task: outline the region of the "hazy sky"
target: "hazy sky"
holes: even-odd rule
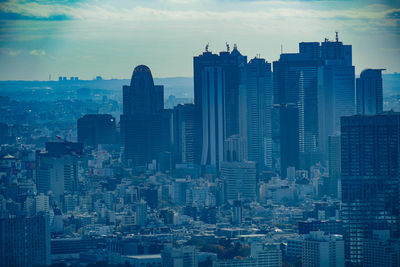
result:
[[[172,0],[138,1],[94,0],[90,1],[46,0],[28,1],[16,0],[0,1],[0,80],[47,80],[50,73],[55,80],[58,76],[78,76],[82,79],[91,79],[99,74],[105,78],[129,78],[135,65],[147,64],[155,77],[192,76],[192,57],[204,51],[205,44],[210,43],[210,51],[217,52],[225,49],[226,41],[232,46],[235,42],[242,54],[247,55],[249,59],[259,54],[270,62],[278,59],[282,43],[284,52],[297,52],[299,41],[322,41],[326,38],[334,39],[335,30],[339,31],[340,40],[347,44],[353,44],[353,60],[357,73],[366,68],[387,68],[387,73],[400,72],[400,1],[372,1],[368,0],[350,1],[321,1],[203,0]]]

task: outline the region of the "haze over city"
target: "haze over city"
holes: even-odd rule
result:
[[[169,77],[184,76],[189,77],[193,76],[192,56],[203,51],[206,44],[210,43],[210,50],[216,52],[224,50],[226,41],[232,46],[235,42],[242,52],[250,57],[260,55],[270,61],[278,59],[281,49],[286,53],[296,53],[299,41],[323,41],[325,37],[333,40],[337,30],[341,39],[354,46],[353,59],[358,74],[367,67],[388,69],[386,73],[400,72],[400,64],[398,58],[400,51],[400,4],[397,0],[389,1],[298,1],[192,0],[114,1],[105,0],[93,1],[54,1],[40,0],[34,1],[10,0],[0,2],[0,64],[8,67],[1,69],[0,80],[48,80],[50,74],[55,80],[59,75],[78,76],[82,79],[91,79],[98,75],[108,78],[129,78],[133,67],[139,64],[145,64],[151,67],[155,77]]]

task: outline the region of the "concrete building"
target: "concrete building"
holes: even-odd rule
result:
[[[315,266],[328,267],[345,267],[344,248],[344,242],[342,236],[338,235],[326,235],[321,231],[316,231],[304,236],[303,244],[302,249],[302,266],[307,267]]]

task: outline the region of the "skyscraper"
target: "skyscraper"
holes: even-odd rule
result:
[[[328,150],[328,136],[336,134],[340,131],[340,117],[355,114],[355,89],[354,85],[355,71],[352,61],[352,45],[345,45],[336,37],[336,41],[328,41],[328,39],[321,43],[315,42],[303,42],[299,44],[299,53],[291,54],[281,54],[279,61],[274,62],[274,104],[285,104],[292,103],[297,105],[299,114],[298,123],[298,138],[300,159],[299,168],[306,169],[320,160],[322,155],[327,156]],[[286,152],[281,150],[281,155]]]
[[[357,114],[368,115],[380,114],[383,110],[383,95],[382,72],[383,69],[366,69],[361,72],[360,77],[356,81],[356,98]]]
[[[399,190],[399,180],[400,167],[399,163],[400,131],[400,113],[386,112],[379,115],[358,115],[342,117],[341,122],[341,172],[342,194],[342,216],[346,249],[346,260],[355,266],[363,264],[363,239],[372,237],[373,230],[388,230],[391,238],[399,237],[400,229]]]
[[[247,63],[247,58],[241,55],[235,46],[232,52],[220,52],[219,55],[206,51],[201,55],[194,58],[194,98],[196,110],[196,119],[200,122],[196,135],[201,142],[196,150],[201,154],[200,164],[208,167],[215,171],[219,168],[219,164],[223,161],[223,155],[224,151],[223,146],[225,138],[239,133],[239,96],[240,74],[240,65]]]
[[[135,214],[136,225],[144,226],[146,225],[147,217],[147,203],[143,200],[139,201],[141,202],[136,203],[136,207]]]
[[[328,152],[329,180],[328,193],[333,196],[335,197],[340,196],[339,191],[342,189],[338,187],[340,181],[341,163],[340,137],[339,135],[328,136]]]
[[[318,109],[319,131],[319,147],[327,156],[328,150],[328,136],[339,133],[340,129],[340,118],[343,116],[355,115],[355,68],[352,64],[352,45],[345,45],[339,41],[337,36],[336,41],[328,41],[327,39],[321,43],[321,56],[322,64],[319,69],[318,80]]]
[[[245,91],[240,100],[245,102],[244,107],[241,111],[246,115],[242,118],[245,122],[242,127],[246,127],[246,129],[241,129],[240,134],[247,140],[248,160],[257,162],[260,170],[272,170],[272,123],[271,118],[272,112],[273,92],[272,79],[271,64],[260,58],[254,58],[245,66],[243,84],[241,90]]]
[[[137,170],[143,170],[149,162],[157,158],[157,155],[161,152],[170,150],[171,138],[171,112],[167,111],[163,109],[163,88],[159,86],[154,86],[153,78],[150,70],[147,66],[141,65],[135,68],[132,75],[130,86],[123,86],[123,113],[121,116],[121,124],[125,149],[125,161]]]
[[[173,131],[174,141],[174,163],[198,163],[198,156],[195,152],[196,141],[195,138],[195,132],[198,124],[195,118],[195,108],[194,104],[180,104],[174,108],[173,117],[174,127]]]
[[[322,63],[320,57],[320,44],[317,42],[310,42],[308,43],[300,43],[299,48],[300,52],[292,54],[281,54],[279,61],[273,62],[274,92],[274,103],[284,105],[289,104],[297,106],[298,116],[298,120],[291,120],[292,124],[290,125],[286,123],[285,127],[281,126],[281,132],[284,128],[298,131],[298,138],[296,148],[298,145],[298,152],[303,157],[297,157],[303,159],[305,163],[313,152],[317,151],[319,143],[318,124],[318,70]],[[288,157],[284,154],[289,151],[281,148],[281,160],[283,165],[283,158]],[[297,153],[292,150],[288,153]],[[306,168],[310,166],[300,166]]]
[[[280,150],[281,154],[280,159],[281,175],[282,179],[287,177],[287,168],[292,167],[299,168],[299,113],[297,105],[292,103],[280,105]]]

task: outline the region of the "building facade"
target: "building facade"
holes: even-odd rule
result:
[[[364,116],[360,115],[342,117],[341,124],[341,176],[342,198],[342,216],[344,232],[344,236],[346,243],[346,258],[349,263],[356,266],[363,264],[363,240],[372,236],[373,230],[388,230],[391,238],[398,238],[400,230],[399,191],[399,172],[400,120],[400,113],[387,112],[379,115]]]

